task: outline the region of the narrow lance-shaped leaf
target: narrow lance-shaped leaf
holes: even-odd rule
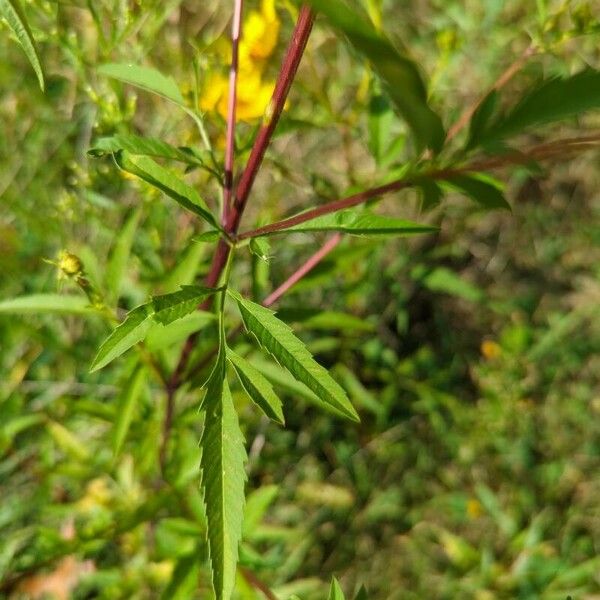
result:
[[[115,159],[120,168],[139,177],[151,185],[159,189],[188,210],[200,216],[213,226],[218,228],[217,222],[204,201],[193,187],[189,186],[173,173],[146,156],[135,156],[125,151],[115,153]]]
[[[268,417],[278,423],[283,425],[285,421],[283,415],[281,402],[267,379],[245,359],[229,349],[227,351],[227,357],[233,366],[237,374],[242,386],[250,398],[264,413]]]
[[[106,274],[106,284],[108,295],[107,301],[110,305],[118,299],[121,289],[122,282],[130,254],[141,213],[141,209],[137,208],[128,217],[119,232],[113,248],[107,265]]]
[[[379,235],[385,235],[404,236],[434,232],[438,229],[432,226],[419,224],[411,221],[375,214],[367,211],[350,209],[323,215],[288,228],[272,232],[263,233],[258,236],[272,235],[297,232],[313,232],[336,231],[358,236]]]
[[[113,432],[113,452],[115,456],[118,456],[126,437],[132,421],[136,405],[144,388],[146,381],[146,374],[143,366],[138,366],[130,378],[120,398],[119,403],[117,408],[116,419]]]
[[[81,315],[92,314],[96,311],[91,307],[88,299],[82,296],[55,294],[33,294],[0,301],[0,314],[44,314],[48,313],[61,314],[76,314]]]
[[[217,362],[206,385],[206,394],[202,403],[202,408],[205,415],[205,422],[200,444],[202,450],[201,461],[201,485],[206,509],[207,523],[207,536],[213,586],[217,600],[229,600],[234,587],[239,543],[241,539],[244,505],[244,486],[246,478],[244,466],[247,459],[243,438],[229,388],[225,379],[225,359],[224,348],[222,345]]]
[[[154,312],[154,320],[164,325],[167,325],[195,311],[198,307],[201,301],[216,293],[217,289],[198,286],[183,286],[180,291],[165,295],[157,296],[152,299],[152,304]]]
[[[337,579],[334,577],[332,580],[328,597],[328,600],[345,600],[345,596]]]
[[[150,305],[143,305],[136,308],[130,312],[122,323],[118,325],[100,347],[96,356],[93,361],[90,369],[92,372],[102,368],[136,344],[143,340],[152,323],[152,311]]]
[[[491,182],[475,176],[461,175],[455,175],[450,179],[446,180],[447,184],[465,194],[486,209],[494,209],[503,208],[511,210],[510,204],[508,203],[499,187]]]
[[[101,346],[91,366],[91,371],[95,371],[105,366],[136,344],[144,340],[154,322],[166,325],[194,311],[201,300],[216,292],[216,289],[197,286],[186,286],[181,290],[172,294],[156,297],[150,302],[133,309],[121,324],[117,326]]]
[[[0,16],[4,18],[20,44],[36,74],[41,89],[44,90],[44,76],[38,51],[27,20],[19,0],[0,0]]]
[[[203,163],[200,159],[190,152],[185,151],[159,139],[153,138],[148,138],[132,134],[116,134],[113,136],[100,138],[95,141],[94,145],[88,152],[89,156],[100,157],[120,151],[124,150],[134,155],[142,155],[154,157],[170,159],[192,165],[199,165]]]
[[[362,54],[370,60],[374,70],[380,77],[393,102],[414,133],[418,151],[426,147],[436,151],[440,151],[446,136],[440,117],[429,107],[425,86],[415,63],[391,43],[388,39],[378,32],[366,17],[362,17],[340,0],[308,0],[313,7],[324,14],[335,28],[344,33],[353,46]]]
[[[184,105],[184,99],[175,81],[170,77],[165,76],[156,69],[130,64],[124,64],[108,63],[98,67],[99,74],[114,78],[159,95],[168,99],[179,105]]]
[[[589,68],[567,78],[556,77],[543,81],[527,93],[517,104],[482,133],[478,141],[480,145],[485,145],[522,132],[533,126],[555,122],[582,114],[587,111],[600,108],[600,71]]]
[[[293,333],[289,327],[277,318],[271,310],[241,297],[238,293],[228,290],[237,303],[246,329],[255,336],[261,346],[269,353],[297,379],[303,383],[323,401],[331,406],[335,410],[351,420],[359,421],[359,417],[350,402],[345,392],[329,374],[326,369],[317,363],[305,346]]]

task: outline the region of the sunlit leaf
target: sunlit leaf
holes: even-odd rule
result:
[[[217,223],[206,204],[195,189],[184,182],[175,174],[163,167],[147,156],[135,156],[123,150],[115,154],[115,158],[119,167],[128,172],[137,176],[162,191],[188,210],[200,216],[213,226],[218,227]]]
[[[183,286],[180,291],[165,295],[153,297],[152,301],[152,305],[154,312],[154,320],[164,325],[167,325],[189,314],[197,309],[199,304],[205,299],[216,293],[217,289],[198,286]]]
[[[324,402],[351,420],[359,421],[359,417],[347,397],[345,392],[329,374],[326,369],[317,363],[301,341],[295,336],[290,328],[276,317],[272,311],[242,297],[235,292],[228,291],[237,302],[246,329],[255,336],[260,345],[294,376],[311,390]]]
[[[247,459],[243,438],[229,388],[225,379],[226,372],[224,348],[222,346],[216,364],[206,385],[206,393],[201,407],[205,415],[204,427],[200,442],[202,451],[201,462],[201,487],[206,508],[208,545],[213,587],[217,600],[229,600],[234,586],[239,544],[241,539],[244,504],[244,487],[246,476],[244,465]]]
[[[77,314],[82,315],[95,313],[95,311],[90,305],[89,300],[82,296],[54,294],[33,294],[0,301],[0,314],[4,313],[9,314],[42,314],[46,313],[65,314]]]
[[[358,236],[381,235],[405,236],[432,232],[437,231],[436,227],[419,224],[411,221],[375,214],[367,211],[350,209],[320,216],[296,225],[278,231],[260,234],[259,236],[273,235],[296,232],[313,232],[336,231]]]
[[[4,18],[23,49],[28,59],[36,74],[41,89],[44,90],[44,76],[38,51],[26,17],[19,0],[0,0],[0,16]]]
[[[345,600],[345,596],[337,579],[334,577],[332,580],[328,597],[328,600]]]
[[[411,128],[415,136],[417,149],[421,150],[427,147],[437,152],[441,149],[445,138],[445,132],[440,118],[428,105],[427,92],[417,66],[404,52],[397,48],[383,35],[378,32],[367,17],[362,17],[341,0],[309,0],[310,4],[316,9],[326,15],[331,24],[345,35],[354,47],[370,61],[374,70],[380,77],[395,106]]]
[[[100,347],[96,356],[93,361],[90,369],[92,372],[102,368],[136,344],[143,340],[152,323],[152,308],[148,305],[142,305],[129,312],[125,320],[115,328],[108,338],[103,343]]]
[[[114,78],[166,98],[180,105],[184,105],[184,99],[175,81],[170,77],[164,75],[155,69],[131,64],[125,64],[107,63],[109,64],[100,65],[97,70],[99,74]]]
[[[284,418],[280,399],[276,395],[271,385],[259,371],[253,367],[251,363],[228,348],[227,353],[227,357],[233,366],[238,376],[242,386],[250,398],[264,413],[268,417],[278,423],[284,425]]]
[[[103,137],[96,140],[94,145],[87,153],[92,156],[98,157],[124,150],[134,155],[142,155],[160,158],[171,159],[188,164],[197,165],[202,163],[194,154],[182,150],[168,143],[156,138],[148,138],[132,134],[116,134],[109,137]]]

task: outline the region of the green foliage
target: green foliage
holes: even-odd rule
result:
[[[244,447],[244,440],[240,430],[237,415],[226,379],[225,347],[221,346],[214,369],[206,385],[206,391],[202,404],[205,420],[200,445],[202,451],[201,468],[201,487],[203,494],[208,525],[208,543],[213,585],[217,599],[230,598],[233,591],[238,554],[238,546],[242,533],[242,523],[244,500],[244,484],[246,477],[244,466],[247,459]]]
[[[273,312],[244,298],[238,294],[229,292],[236,301],[246,328],[248,332],[252,333],[262,348],[270,354],[300,382],[316,394],[321,401],[339,414],[355,421],[360,419],[348,399],[344,391],[322,366],[317,363],[305,346],[293,333],[287,325],[275,317]]]
[[[365,18],[354,12],[341,0],[311,0],[311,4],[319,11],[325,14],[334,27],[343,33],[354,47],[370,61],[374,70],[379,76],[395,106],[413,131],[418,152],[427,147],[439,153],[443,145],[445,134],[441,118],[428,106],[427,91],[416,64],[404,53],[395,48],[390,41],[377,31]]]
[[[44,50],[47,93],[42,96],[19,48],[2,36],[0,176],[3,210],[0,216],[0,413],[0,597],[27,596],[32,585],[62,585],[44,593],[76,598],[303,598],[344,598],[337,574],[349,599],[379,598],[561,598],[598,594],[595,520],[598,392],[597,211],[590,200],[597,185],[593,163],[581,158],[567,170],[565,157],[594,144],[597,115],[596,24],[589,3],[539,3],[530,11],[517,2],[437,3],[345,0],[311,2],[324,19],[317,20],[272,145],[254,148],[264,157],[239,232],[224,217],[224,143],[230,43],[223,36],[232,8],[220,2],[106,2],[28,3]],[[275,112],[266,102],[292,30],[293,5],[255,1],[245,7],[235,134],[234,188],[259,131]],[[16,2],[0,4],[9,22],[41,77],[31,33]],[[496,79],[507,66],[537,54],[513,79]],[[317,218],[307,219],[305,198],[316,198]],[[253,348],[241,333],[243,324],[261,348]],[[106,323],[115,322],[127,315],[104,341]],[[461,113],[468,133],[454,137]],[[448,140],[442,122],[455,125]]]
[[[39,54],[25,14],[19,0],[0,0],[0,16],[3,17],[18,41],[26,55],[37,76],[40,88],[44,91],[44,77]]]

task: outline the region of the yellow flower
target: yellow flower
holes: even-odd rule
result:
[[[239,73],[237,105],[237,119],[244,121],[249,121],[261,117],[269,103],[274,85],[273,82],[264,83],[259,72],[255,71],[244,71]],[[227,78],[219,74],[212,74],[205,85],[205,90],[200,102],[200,109],[205,112],[215,110],[226,119],[227,113],[228,89],[229,82]]]
[[[244,23],[242,40],[240,44],[240,63],[248,59],[263,60],[269,57],[273,52],[276,46],[280,27],[280,22],[277,16],[274,5],[274,0],[263,0],[260,12],[256,11],[252,11],[247,18]]]
[[[493,360],[498,358],[502,354],[502,350],[500,346],[495,342],[491,340],[484,340],[481,345],[481,352],[484,357],[488,360]]]
[[[483,512],[483,508],[478,500],[474,498],[470,498],[467,503],[466,509],[467,513],[470,518],[475,519],[481,516]]]
[[[249,121],[262,117],[270,101],[274,85],[273,81],[263,82],[263,72],[266,60],[273,52],[276,46],[280,27],[280,23],[275,10],[274,0],[262,0],[261,11],[252,11],[245,20],[242,39],[240,45],[237,96],[237,119],[244,121]],[[203,112],[216,111],[226,119],[227,113],[229,78],[219,73],[212,73],[204,84],[203,93],[200,100],[200,107]]]

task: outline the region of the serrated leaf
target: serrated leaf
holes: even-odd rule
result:
[[[45,314],[49,313],[54,314],[76,314],[81,315],[92,314],[96,311],[91,307],[88,299],[82,296],[54,294],[33,294],[0,301],[0,314]]]
[[[362,17],[340,0],[309,0],[310,5],[325,15],[332,25],[346,36],[355,49],[369,59],[375,71],[383,82],[385,88],[399,112],[409,125],[414,134],[417,148],[420,151],[426,147],[438,153],[443,145],[445,134],[440,117],[429,107],[426,89],[416,64],[402,51],[397,48],[383,35],[378,32],[367,17]]]
[[[328,600],[345,600],[345,596],[335,576],[332,580],[328,597]]]
[[[154,312],[153,319],[157,322],[163,325],[167,325],[195,311],[198,307],[202,300],[216,293],[218,290],[214,288],[208,288],[200,286],[182,286],[181,290],[173,293],[154,297],[152,300],[152,307]]]
[[[172,172],[163,167],[147,156],[135,156],[125,151],[119,151],[114,156],[119,167],[128,172],[139,177],[151,185],[159,189],[188,210],[200,216],[213,226],[218,228],[217,222],[204,201],[192,186],[188,185]]]
[[[100,65],[97,70],[99,74],[114,78],[166,98],[179,105],[184,105],[184,99],[176,83],[173,78],[165,76],[156,69],[131,64],[127,64],[107,63],[109,64]]]
[[[303,383],[322,400],[351,420],[359,421],[358,415],[348,399],[346,393],[329,374],[326,369],[317,363],[305,346],[293,333],[290,328],[276,317],[272,311],[262,306],[243,298],[235,292],[227,290],[236,301],[246,328],[251,333],[255,336],[260,345],[268,352],[297,379]]]
[[[101,157],[107,154],[111,154],[123,150],[135,155],[142,155],[161,158],[171,159],[188,164],[199,165],[203,163],[193,154],[182,150],[168,143],[156,138],[148,138],[132,134],[116,134],[112,136],[99,138],[88,152],[88,154],[94,157]]]
[[[501,190],[495,185],[476,176],[462,175],[456,175],[446,181],[451,187],[465,194],[486,209],[497,209],[502,208],[511,210],[510,205],[505,198]]]
[[[130,254],[141,213],[141,209],[137,208],[129,216],[120,230],[108,261],[106,272],[107,301],[110,305],[117,300],[120,294],[122,282]]]
[[[117,326],[100,347],[97,354],[92,363],[90,370],[92,372],[102,368],[136,344],[143,340],[151,325],[152,310],[150,305],[146,304],[138,307],[129,312],[123,322]]]
[[[112,441],[113,456],[117,457],[121,450],[131,424],[136,405],[143,390],[146,382],[146,372],[142,366],[138,366],[130,378],[119,400],[113,432]]]
[[[38,51],[26,17],[19,0],[0,0],[0,16],[4,18],[23,49],[28,59],[36,74],[41,89],[44,90],[44,76]]]
[[[244,487],[246,476],[244,466],[247,459],[243,438],[229,388],[225,379],[225,360],[224,349],[222,346],[216,364],[206,386],[206,394],[202,403],[202,408],[205,414],[205,422],[200,444],[202,450],[201,461],[201,485],[206,509],[209,561],[211,566],[213,587],[217,600],[229,600],[234,587],[239,543],[241,539],[244,504]]]
[[[357,236],[384,235],[405,236],[432,232],[438,229],[432,226],[419,224],[411,221],[379,215],[367,211],[350,209],[323,215],[291,227],[273,232],[260,234],[258,237],[269,235],[273,235],[297,232],[340,232]]]
[[[282,425],[285,423],[283,414],[281,401],[274,391],[271,385],[261,373],[251,365],[252,364],[231,350],[227,348],[227,357],[234,368],[242,386],[250,398],[264,413],[269,418]]]
[[[587,111],[600,108],[600,72],[589,68],[566,78],[556,77],[543,81],[531,90],[510,110],[486,130],[479,143],[483,145],[526,131],[529,127],[555,122],[579,115]]]

